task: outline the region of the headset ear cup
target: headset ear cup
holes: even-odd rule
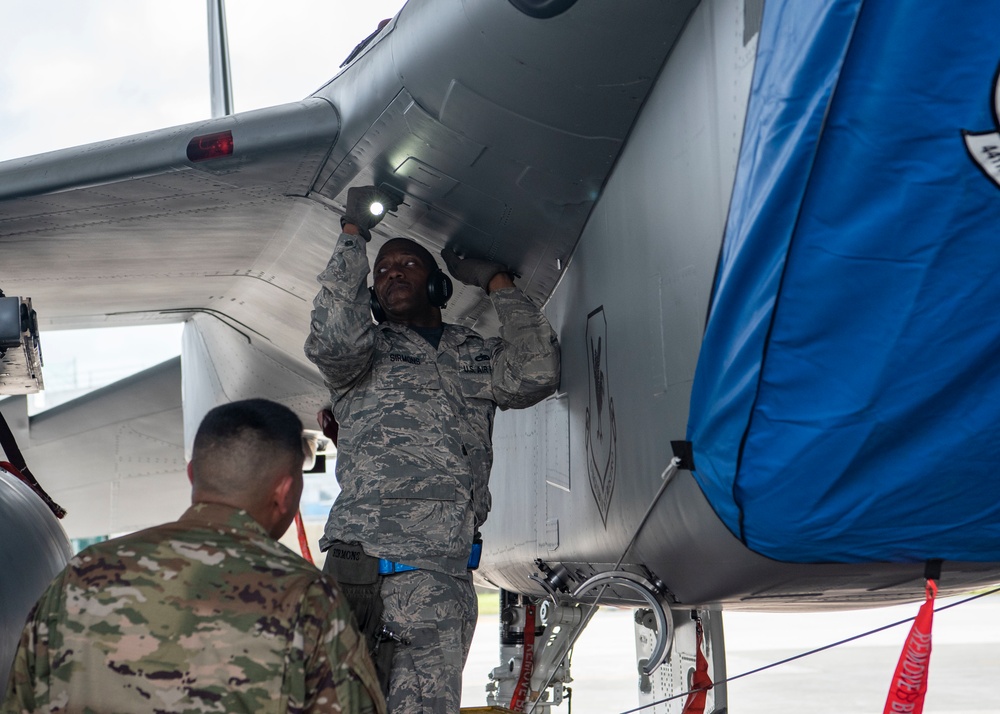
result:
[[[375,292],[374,287],[369,287],[370,301],[370,309],[373,317],[376,323],[381,324],[386,318],[386,314],[379,301]]]
[[[442,308],[446,307],[448,301],[453,293],[453,285],[451,280],[445,272],[439,269],[435,269],[428,277],[427,289],[429,302],[435,307]]]

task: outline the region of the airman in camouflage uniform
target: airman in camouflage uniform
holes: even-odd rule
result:
[[[559,349],[555,333],[538,308],[516,289],[505,267],[496,263],[459,258],[448,250],[443,253],[451,273],[459,280],[486,288],[501,321],[500,337],[486,339],[468,328],[442,323],[440,309],[431,304],[427,285],[435,280],[436,263],[424,247],[400,237],[382,246],[375,262],[374,291],[386,320],[374,325],[366,277],[370,273],[365,240],[377,220],[363,216],[359,206],[376,195],[375,188],[350,188],[343,229],[327,267],[318,277],[321,288],[316,298],[305,353],[320,368],[329,389],[339,432],[337,476],[342,490],[332,509],[321,544],[326,549],[339,542],[360,544],[366,554],[414,568],[385,577],[380,587],[388,627],[410,644],[395,648],[388,697],[391,712],[458,712],[461,693],[461,674],[475,628],[477,605],[468,564],[474,535],[487,516],[491,503],[488,482],[493,457],[491,438],[495,409],[529,407],[554,392],[559,383]]]
[[[355,629],[350,611],[332,580],[275,540],[287,529],[297,509],[302,487],[303,442],[301,422],[291,411],[271,401],[251,400],[216,407],[201,423],[189,472],[194,487],[193,504],[179,520],[89,547],[73,558],[36,604],[21,637],[2,712],[355,712],[386,712],[367,649]]]

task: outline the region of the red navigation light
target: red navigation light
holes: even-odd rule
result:
[[[232,155],[234,151],[234,143],[231,130],[194,137],[187,146],[187,156],[190,161],[195,162],[203,161]]]

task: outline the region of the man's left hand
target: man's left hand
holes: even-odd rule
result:
[[[441,254],[448,269],[455,278],[465,284],[479,287],[488,292],[492,290],[513,286],[509,269],[504,265],[498,262],[472,258],[462,258],[449,248],[444,248]]]

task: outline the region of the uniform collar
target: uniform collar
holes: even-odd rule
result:
[[[250,516],[245,510],[226,505],[214,503],[196,503],[189,507],[180,518],[180,522],[211,526],[223,526],[241,530],[250,530],[265,536],[270,537],[261,525]]]

